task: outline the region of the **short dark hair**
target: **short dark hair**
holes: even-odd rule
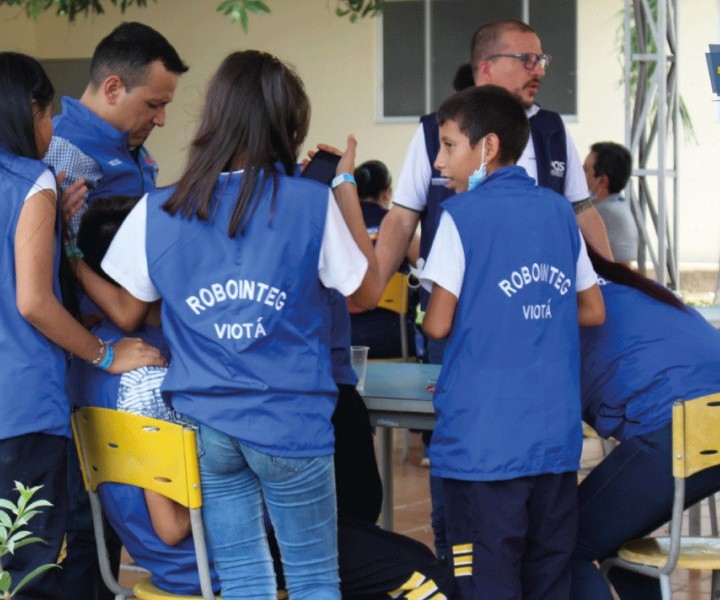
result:
[[[44,112],[52,102],[54,95],[54,89],[47,75],[38,61],[24,54],[13,52],[0,52],[0,146],[12,154],[32,159],[41,159],[36,143],[32,101],[36,101],[36,108]]]
[[[140,197],[120,196],[101,198],[92,203],[83,215],[78,232],[77,246],[82,250],[86,264],[98,274],[109,281],[117,285],[101,268],[101,263],[116,233],[129,213],[139,201]]]
[[[228,235],[233,238],[239,230],[242,235],[256,207],[254,191],[262,189],[270,179],[276,183],[280,166],[288,176],[294,173],[300,148],[308,132],[310,113],[310,104],[301,79],[293,70],[271,54],[255,50],[233,52],[224,59],[210,82],[199,127],[190,146],[186,167],[174,191],[162,207],[170,214],[208,221],[213,211],[213,192],[221,172],[241,168],[245,171],[228,227]],[[273,186],[273,208],[278,185]]]
[[[473,86],[475,85],[472,66],[470,63],[465,63],[458,68],[453,79],[453,87],[454,91],[458,92]]]
[[[354,176],[357,184],[358,198],[363,199],[367,198],[374,199],[391,186],[392,180],[390,173],[386,165],[382,162],[378,160],[370,160],[363,163],[355,169]]]
[[[149,26],[136,22],[128,22],[120,25],[101,41],[96,48],[90,65],[90,83],[96,89],[109,76],[116,75],[121,78],[125,86],[129,90],[143,83],[147,68],[152,63],[159,60],[168,71],[180,75],[188,70],[175,49],[164,36]]]
[[[437,112],[437,123],[441,126],[448,120],[456,121],[461,132],[468,137],[471,147],[475,147],[479,140],[490,133],[496,134],[500,142],[499,161],[503,164],[515,164],[520,157],[528,141],[529,133],[529,124],[525,111],[516,98],[505,89],[494,85],[486,85],[467,89],[452,96],[443,102]]]
[[[624,189],[630,177],[632,169],[632,157],[627,148],[622,145],[612,142],[598,142],[591,145],[591,152],[596,154],[594,169],[596,177],[607,175],[609,182],[608,188],[610,193],[618,193]]]
[[[471,43],[471,62],[473,70],[476,70],[479,63],[482,59],[498,51],[498,47],[499,41],[503,34],[509,31],[514,31],[524,33],[536,33],[534,29],[529,25],[519,20],[513,19],[506,19],[492,22],[480,26],[474,34]]]

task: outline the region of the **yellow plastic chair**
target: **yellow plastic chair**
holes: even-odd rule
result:
[[[659,579],[663,600],[671,599],[670,576],[675,569],[712,570],[712,598],[720,598],[720,540],[716,537],[693,537],[681,535],[685,495],[685,479],[705,469],[720,465],[720,393],[691,400],[676,402],[673,408],[672,422],[673,444],[673,474],[675,482],[675,491],[669,537],[652,537],[629,541],[620,548],[618,556],[602,561],[602,572],[606,576],[611,567],[620,567]]]
[[[390,280],[383,293],[378,303],[378,307],[386,309],[397,313],[399,317],[401,340],[401,351],[403,363],[409,361],[409,345],[407,333],[406,318],[408,310],[408,299],[409,295],[408,276],[401,273],[395,273]]]
[[[195,430],[191,427],[109,409],[94,407],[83,407],[72,414],[72,426],[86,490],[89,494],[101,573],[106,586],[114,593],[117,600],[133,597],[144,599],[196,598],[200,600],[216,600],[212,590],[203,524],[200,510],[202,503],[199,469],[196,448]],[[105,541],[101,505],[97,491],[99,486],[107,482],[132,485],[157,492],[175,501],[189,509],[196,556],[200,578],[202,598],[170,594],[153,586],[149,578],[135,585],[133,590],[120,585],[111,572]]]

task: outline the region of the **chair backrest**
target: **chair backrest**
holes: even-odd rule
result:
[[[157,492],[188,508],[200,581],[202,597],[208,600],[215,599],[212,588],[204,530],[201,514],[202,499],[195,430],[191,427],[115,410],[97,407],[83,407],[73,413],[71,422],[85,486],[90,498],[101,575],[107,587],[119,598],[133,598],[132,590],[120,586],[110,568],[106,546],[102,516],[102,509],[97,490],[101,484],[108,482],[132,485]]]
[[[402,315],[408,313],[408,297],[409,293],[408,280],[408,276],[401,273],[395,273],[390,280],[383,293],[378,303],[378,307],[387,309]]]
[[[97,407],[82,407],[74,413],[72,421],[74,436],[79,454],[85,462],[83,472],[86,489],[96,492],[99,485],[106,482],[112,482],[132,485],[155,491],[191,509],[198,508],[202,505],[200,479],[196,448],[195,432],[191,427],[115,410]]]
[[[403,361],[409,361],[409,343],[407,330],[406,317],[408,311],[409,295],[408,275],[397,272],[391,278],[382,295],[377,306],[395,312],[399,315],[399,324],[401,347],[401,355]]]
[[[703,470],[720,464],[720,393],[689,400],[675,402],[673,409],[673,476],[681,478],[686,478]]]

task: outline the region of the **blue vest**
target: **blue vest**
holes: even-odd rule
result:
[[[583,418],[604,437],[613,436],[621,441],[658,430],[670,423],[672,404],[676,399],[691,399],[720,391],[720,333],[691,307],[684,311],[656,300],[633,288],[601,280],[601,287],[605,303],[606,319],[602,326],[581,329],[581,379]]]
[[[112,196],[141,196],[154,189],[157,172],[157,165],[144,146],[133,152],[128,148],[128,132],[121,132],[78,101],[68,97],[62,97],[63,112],[54,118],[54,136],[66,139],[88,156],[95,160],[102,172],[102,178],[96,182],[89,182],[88,205],[97,199]]]
[[[99,492],[104,511],[111,525],[136,563],[151,572],[153,584],[161,589],[176,594],[197,595],[201,592],[192,537],[187,538],[175,546],[168,546],[155,533],[148,511],[143,489],[133,486],[109,483],[100,487]],[[118,393],[121,375],[113,375],[87,364],[74,361],[72,369],[77,372],[78,392],[75,396],[80,406],[96,406],[113,409],[117,409]],[[164,349],[165,343],[160,329],[146,325],[132,334],[155,346]],[[94,334],[102,339],[120,339],[126,334],[106,320],[92,330]],[[216,574],[211,570],[215,592],[220,590]]]
[[[556,113],[541,108],[529,121],[536,158],[538,183],[564,195],[564,190],[567,158],[566,135],[564,125],[560,116]],[[440,203],[454,195],[454,191],[438,185],[430,185],[428,188],[426,209],[421,216],[421,231],[420,256],[427,259],[438,226],[441,212]],[[421,117],[428,160],[432,168],[432,178],[441,177],[440,172],[435,168],[434,163],[440,148],[438,126],[435,112]],[[427,306],[428,293],[421,287],[421,300],[423,308]]]
[[[16,301],[15,238],[18,220],[27,195],[35,182],[47,168],[42,162],[19,157],[0,149],[0,229],[3,233],[0,254],[0,271],[2,278],[0,289],[0,399],[0,440],[30,433],[42,433],[70,437],[69,406],[65,392],[66,356],[64,351],[52,342],[20,315]],[[53,291],[60,300],[58,273],[60,251],[59,238],[56,234],[53,264]],[[59,232],[59,219],[55,226]]]
[[[524,476],[572,471],[578,469],[582,437],[580,417],[578,323],[575,281],[580,242],[577,224],[570,204],[561,196],[536,184],[520,167],[512,166],[496,170],[475,190],[457,195],[443,204],[457,227],[465,254],[466,270],[434,398],[437,421],[430,453],[433,474],[448,478],[476,481],[506,480]]]
[[[331,419],[338,391],[332,378],[329,297],[317,274],[329,194],[328,187],[316,182],[282,176],[277,177],[277,196],[272,206],[270,183],[262,191],[245,234],[230,238],[227,234],[229,217],[239,192],[242,173],[221,176],[216,191],[217,213],[211,222],[168,215],[161,207],[173,190],[156,191],[148,196],[147,249],[149,274],[162,297],[162,326],[173,356],[162,390],[170,396],[174,408],[267,454],[290,457],[310,457],[333,454],[334,441]]]

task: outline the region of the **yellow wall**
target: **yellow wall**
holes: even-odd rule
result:
[[[166,128],[154,132],[147,144],[160,163],[162,183],[171,182],[182,168],[185,148],[194,130],[207,81],[223,57],[230,51],[251,48],[269,51],[295,67],[304,82],[312,104],[312,117],[308,148],[320,142],[343,145],[348,133],[355,133],[359,141],[359,160],[379,157],[399,173],[402,156],[413,129],[412,125],[375,124],[375,64],[376,60],[375,23],[369,20],[352,24],[336,17],[327,0],[274,0],[270,3],[273,13],[269,16],[251,16],[249,34],[245,34],[241,27],[215,11],[219,0],[196,0],[189,2],[158,1],[143,9],[131,9],[123,16],[115,9],[105,15],[71,25],[55,17],[42,18],[38,26],[39,38],[37,53],[40,57],[72,58],[90,56],[97,42],[122,20],[140,20],[159,30],[168,38],[191,68],[181,79],[174,102],[170,106]]]
[[[26,17],[24,10],[14,7],[10,7],[3,5],[0,8],[0,50],[21,52],[33,55],[36,55],[36,23]]]
[[[15,8],[0,7],[0,47],[30,52],[41,58],[89,57],[98,41],[122,20],[140,20],[158,29],[172,42],[192,69],[182,77],[174,101],[169,110],[167,127],[153,133],[148,144],[160,163],[162,184],[171,182],[183,166],[185,149],[194,130],[206,82],[223,56],[234,49],[253,48],[268,50],[294,66],[305,82],[314,110],[307,147],[321,141],[342,146],[348,132],[357,134],[359,161],[377,157],[387,163],[397,181],[406,147],[416,126],[411,123],[380,123],[376,122],[377,72],[379,21],[368,19],[353,24],[334,15],[335,0],[271,0],[272,15],[266,16],[251,15],[249,35],[214,10],[220,0],[156,0],[143,9],[133,8],[124,15],[109,6],[107,14],[70,25],[65,19],[46,14],[36,25]],[[708,43],[718,43],[718,0],[698,0],[680,3],[680,91],[690,109],[698,133],[699,145],[681,145],[681,213],[680,260],[716,262],[719,252],[720,194],[715,173],[720,156],[720,123],[717,103],[713,101],[704,58]],[[568,124],[582,159],[592,142],[603,139],[624,142],[623,90],[617,85],[622,75],[622,59],[616,52],[616,32],[621,22],[622,0],[581,0],[578,4],[578,116]],[[544,50],[553,54],[552,40],[544,40]]]

